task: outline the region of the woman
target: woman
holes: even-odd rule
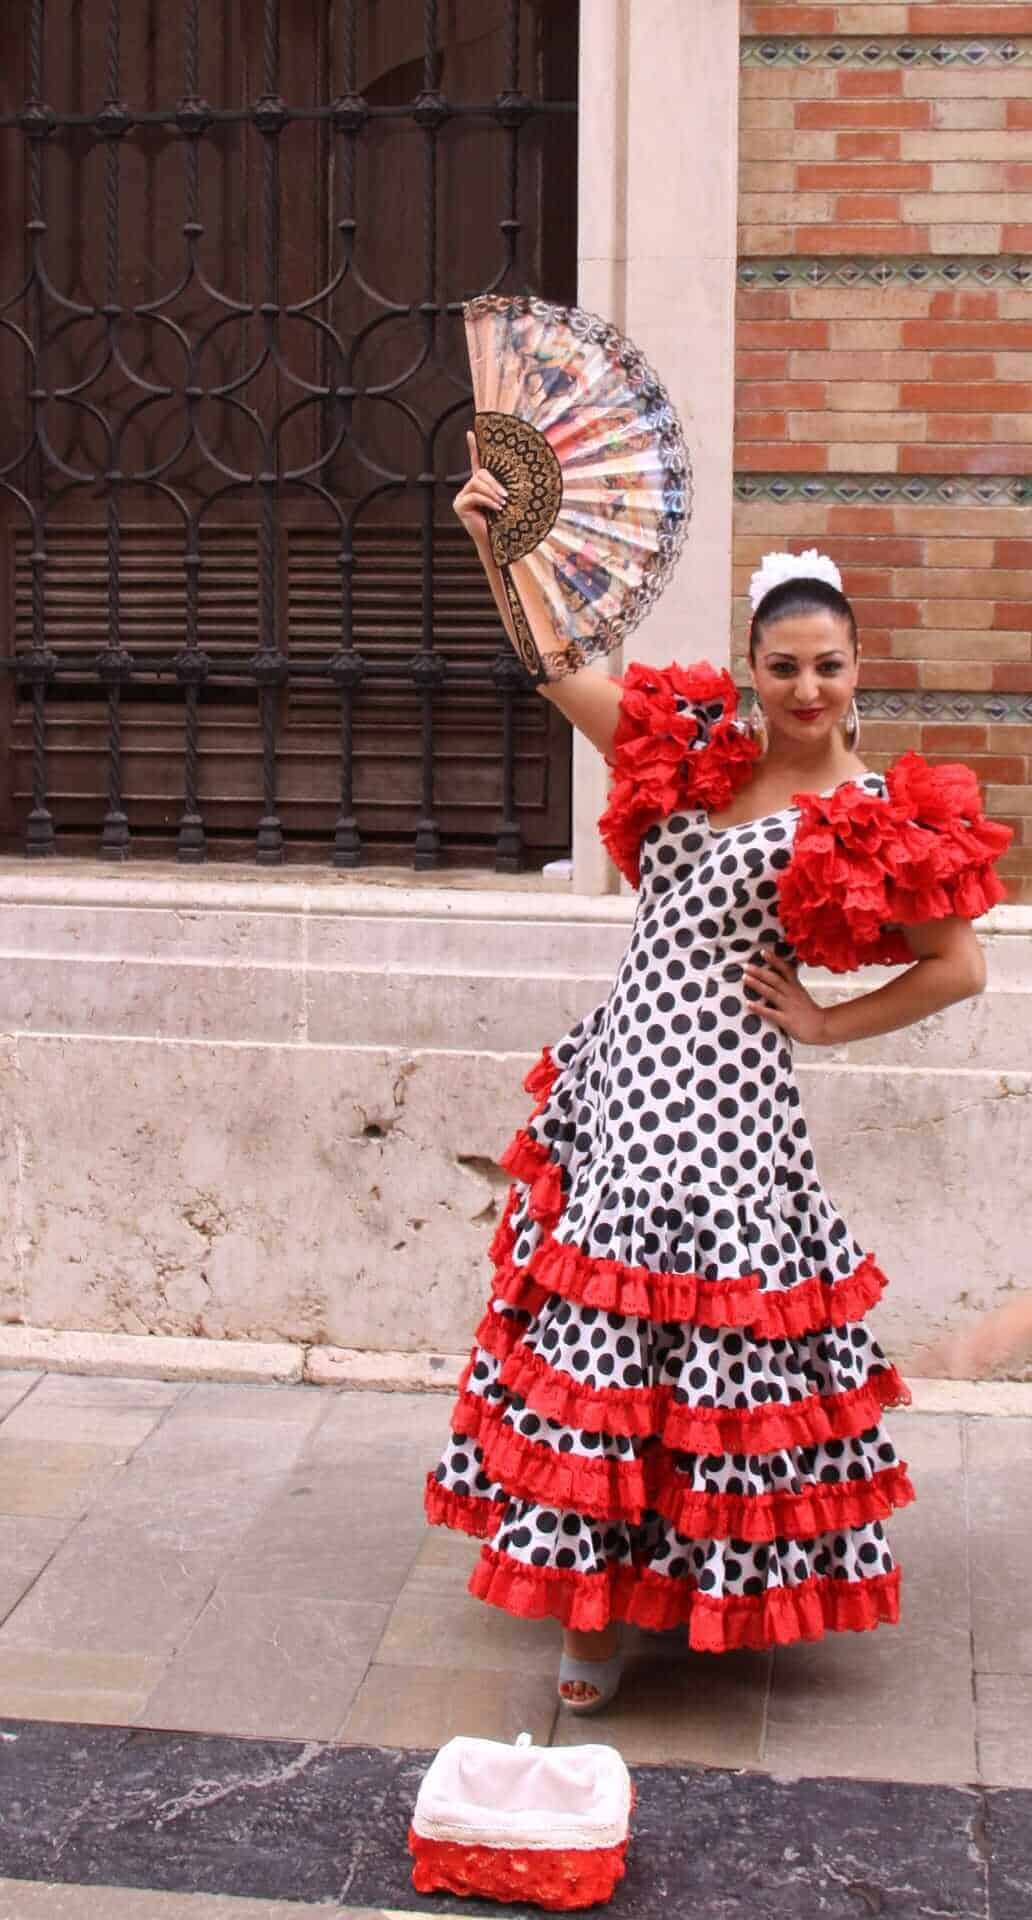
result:
[[[566,1627],[559,1696],[573,1712],[597,1711],[619,1685],[619,1621],[687,1629],[692,1647],[713,1651],[786,1642],[899,1619],[899,1575],[881,1521],[915,1494],[880,1417],[910,1394],[862,1322],[886,1281],[820,1185],[793,1071],[792,1042],[826,1046],[894,1031],[984,989],[985,962],[970,920],[1005,895],[992,863],[1012,836],[984,817],[972,771],[904,753],[885,776],[867,770],[856,751],[859,638],[832,561],[769,555],[754,580],[749,659],[756,704],[752,729],[739,726],[731,676],[704,663],[658,670],[632,664],[621,682],[584,672],[539,689],[610,761],[614,783],[600,828],[616,862],[641,888],[632,938],[609,998],[543,1057],[526,1082],[539,1104],[502,1159],[515,1180],[493,1247],[493,1290],[456,1403],[451,1441],[427,1488],[427,1517],[485,1539],[470,1589],[515,1614],[557,1617]],[[486,515],[506,498],[469,441],[474,472],[454,504],[476,545],[508,628],[504,589],[490,555]],[[796,977],[799,959],[843,971],[873,962],[905,968],[872,992],[822,1008]]]

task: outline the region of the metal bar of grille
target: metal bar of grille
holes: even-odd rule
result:
[[[421,475],[422,567],[421,647],[410,668],[421,701],[421,813],[415,836],[414,863],[417,870],[435,867],[440,859],[440,834],[434,815],[433,755],[434,749],[434,701],[446,675],[446,663],[434,647],[434,484],[433,437],[427,434],[424,440],[423,471]],[[416,117],[424,132],[423,241],[424,253],[423,318],[425,333],[423,353],[428,360],[434,352],[437,314],[437,131],[447,117],[447,103],[436,88],[437,42],[437,0],[424,0],[424,40],[423,91],[416,101]]]
[[[31,572],[32,631],[30,649],[22,664],[21,682],[29,687],[32,706],[32,805],[26,828],[26,853],[31,857],[44,857],[55,852],[54,824],[48,801],[46,694],[56,661],[46,646],[46,541],[44,512],[34,505],[31,510],[32,539]],[[45,231],[42,138],[30,138],[28,154],[29,203],[29,231],[33,260],[30,288],[30,320],[33,374],[31,393],[33,459],[37,466],[44,390],[43,345],[43,303],[38,264]],[[30,97],[26,110],[31,125],[40,126],[43,94],[43,0],[32,0],[30,23]]]
[[[355,648],[353,618],[354,561],[354,526],[349,519],[340,550],[340,648],[330,667],[339,695],[340,800],[331,861],[339,868],[355,868],[362,862],[362,837],[355,811],[354,769],[356,697],[368,664]],[[344,0],[342,90],[337,123],[337,151],[339,190],[337,230],[340,236],[345,269],[350,268],[355,231],[355,190],[356,144],[364,119],[363,104],[357,100],[357,0]],[[353,409],[350,395],[341,390],[336,397],[337,421],[342,431],[349,431]]]
[[[333,75],[333,99],[286,100],[279,0],[255,10],[258,98],[206,98],[227,88],[228,1],[202,0],[183,0],[170,101],[143,95],[138,16],[116,0],[82,0],[84,46],[102,43],[103,72],[92,108],[85,83],[72,109],[50,103],[46,0],[28,0],[22,26],[30,93],[19,112],[0,115],[0,134],[25,143],[27,265],[0,285],[0,313],[19,329],[28,365],[26,443],[0,480],[23,580],[12,670],[23,737],[25,850],[35,857],[82,843],[86,826],[105,857],[124,860],[134,843],[163,844],[156,799],[140,792],[159,715],[172,786],[163,816],[178,859],[194,863],[250,835],[258,863],[278,863],[304,836],[305,776],[292,728],[307,728],[331,807],[321,843],[335,866],[354,867],[383,847],[384,827],[366,823],[375,712],[407,742],[397,766],[414,866],[432,869],[449,855],[452,702],[494,700],[496,803],[480,798],[484,848],[509,872],[525,857],[516,775],[535,701],[494,624],[474,646],[467,637],[470,576],[443,541],[456,530],[447,503],[461,476],[445,469],[470,399],[453,347],[463,299],[490,287],[533,288],[538,191],[524,190],[528,128],[568,122],[576,102],[526,92],[529,49],[549,27],[523,0],[508,0],[494,34],[494,97],[452,98],[446,40],[452,13],[422,0],[422,49],[412,96],[366,84],[367,23],[386,18],[367,0],[327,3],[315,72]],[[490,267],[471,285],[448,271],[454,221],[441,213],[449,141],[465,125],[500,143],[496,202],[480,226],[501,241]],[[377,227],[375,140],[405,126],[420,149],[412,244],[399,260],[370,267]],[[61,224],[47,225],[48,176],[61,147],[100,170],[81,245],[89,267],[79,282],[66,269]],[[172,170],[182,209],[181,258],[160,249],[149,260],[139,220],[138,147]],[[286,206],[315,142],[329,156],[325,261],[304,281],[297,263],[322,257],[288,229]],[[294,560],[310,515],[322,538],[319,580],[337,580],[331,620],[307,615]],[[259,156],[249,204],[240,207],[237,251],[227,247],[228,152],[246,189],[249,140]],[[71,718],[78,768],[92,752],[97,806],[47,749]],[[412,352],[390,354],[391,325],[407,330]],[[93,343],[75,358],[74,327]],[[165,424],[148,438],[149,407]]]
[[[123,804],[122,722],[122,688],[132,675],[132,661],[121,643],[121,501],[120,432],[117,420],[108,433],[109,459],[107,488],[108,644],[97,658],[97,672],[107,691],[108,717],[108,756],[107,809],[103,824],[100,851],[107,858],[124,859],[130,851],[130,828]],[[120,151],[122,135],[127,131],[128,113],[120,99],[121,0],[109,0],[107,39],[107,96],[101,118],[107,145],[105,160],[106,315],[109,352],[117,359],[119,347],[120,243]]]
[[[175,660],[176,677],[184,692],[184,746],[183,801],[177,833],[177,858],[184,863],[200,863],[206,858],[207,842],[200,800],[200,691],[208,675],[210,662],[199,641],[200,576],[202,560],[198,518],[192,511],[186,521],[184,648]],[[180,106],[183,142],[185,215],[183,231],[189,265],[187,277],[193,279],[197,269],[197,246],[201,236],[199,185],[199,137],[205,123],[204,107],[199,97],[200,73],[200,0],[187,0],[184,70],[184,93]],[[196,366],[188,368],[186,400],[190,439],[195,438],[197,413]]]
[[[303,103],[289,106],[291,122],[306,123],[333,122],[335,105]],[[212,104],[210,108],[211,124],[220,127],[245,126],[253,124],[253,107],[220,108]],[[153,111],[141,110],[133,112],[133,125],[141,128],[164,127],[174,131],[179,124],[177,108]],[[413,112],[410,104],[402,106],[369,104],[368,118],[387,122],[408,120]],[[497,118],[497,99],[462,104],[463,118],[491,120]],[[93,129],[97,116],[87,113],[67,113],[55,116],[55,124],[62,129]],[[577,104],[573,101],[536,101],[533,110],[555,117],[576,116]],[[16,114],[0,114],[0,129],[23,129],[23,109]]]
[[[277,743],[280,691],[286,677],[286,662],[280,650],[278,630],[278,450],[267,430],[264,437],[259,533],[260,605],[260,645],[253,664],[259,695],[262,743],[262,776],[264,811],[258,827],[256,856],[259,864],[278,864],[283,858],[283,832],[277,809]],[[255,110],[255,123],[264,141],[263,170],[263,220],[264,242],[262,318],[265,330],[263,354],[270,372],[276,374],[279,358],[279,245],[280,199],[279,138],[285,123],[285,103],[279,98],[279,0],[264,0],[263,29],[263,95]]]

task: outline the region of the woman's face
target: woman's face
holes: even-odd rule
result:
[[[859,647],[854,651],[848,624],[830,610],[822,609],[784,617],[760,631],[751,672],[753,685],[765,713],[771,741],[777,736],[787,745],[800,746],[805,741],[817,746],[846,715],[858,681]]]

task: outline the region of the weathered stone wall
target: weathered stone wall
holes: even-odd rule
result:
[[[569,898],[554,893],[372,885],[286,875],[260,885],[237,876],[106,875],[63,866],[30,871],[0,870],[1,1172],[9,1227],[0,1252],[0,1317],[32,1326],[314,1342],[368,1349],[463,1351],[485,1294],[487,1240],[506,1187],[495,1157],[528,1108],[521,1075],[539,1049],[604,996],[629,931],[630,900]],[[892,1280],[876,1324],[897,1358],[919,1371],[925,1342],[1027,1281],[1032,1155],[1032,915],[1003,907],[983,923],[991,976],[988,993],[906,1031],[830,1053],[799,1048],[799,1071],[823,1180]],[[820,993],[862,992],[885,976],[872,970],[861,983],[812,976]]]

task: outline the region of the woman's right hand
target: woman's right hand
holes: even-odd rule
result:
[[[466,437],[471,463],[471,476],[453,500],[454,512],[480,551],[486,549],[488,544],[488,525],[486,514],[488,510],[499,510],[507,504],[508,496],[506,489],[487,469],[480,465],[475,436],[472,431],[467,431]]]

